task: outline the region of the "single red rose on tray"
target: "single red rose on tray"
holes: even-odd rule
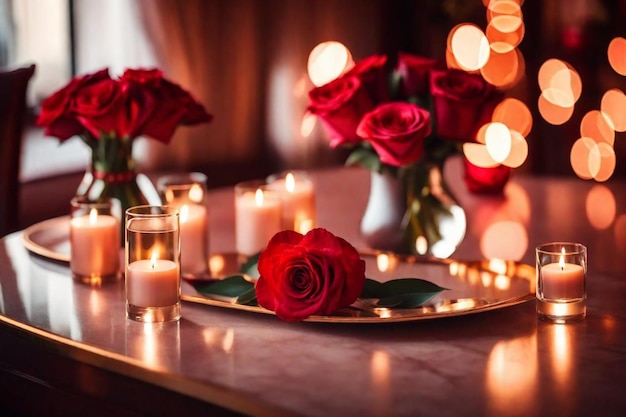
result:
[[[357,134],[371,144],[383,163],[397,167],[418,161],[423,155],[425,138],[431,134],[431,119],[428,111],[414,104],[403,102],[392,102],[381,105],[364,115],[357,129]]]
[[[277,233],[260,255],[258,263],[259,278],[255,288],[257,300],[259,305],[275,312],[280,319],[287,321],[301,321],[313,315],[328,315],[353,303],[362,292],[365,282],[365,263],[360,257],[356,249],[343,239],[322,228],[315,228],[305,235],[289,230]]]

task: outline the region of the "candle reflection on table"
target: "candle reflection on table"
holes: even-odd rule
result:
[[[513,409],[517,415],[536,415],[538,410],[536,410],[532,400],[535,396],[537,388],[535,383],[539,370],[537,354],[537,335],[535,331],[531,335],[497,343],[490,352],[487,364],[486,387],[488,395],[490,415],[506,415]]]
[[[370,365],[370,369],[372,381],[372,390],[375,397],[375,403],[376,415],[388,415],[393,408],[390,388],[391,384],[391,363],[389,355],[386,351],[380,350],[375,350],[372,355]]]

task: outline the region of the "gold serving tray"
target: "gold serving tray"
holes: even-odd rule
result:
[[[518,262],[497,260],[485,261],[462,261],[451,259],[443,260],[400,255],[387,252],[368,251],[360,253],[366,264],[366,276],[383,282],[394,278],[422,278],[433,282],[447,289],[423,306],[409,309],[378,308],[365,301],[357,301],[351,306],[328,316],[314,316],[307,318],[307,322],[350,323],[387,323],[437,319],[485,312],[510,307],[534,299],[535,283],[535,270],[532,266]],[[219,279],[236,273],[245,260],[233,253],[223,254],[211,254],[209,258],[210,273],[205,277],[185,279],[182,288],[182,300],[191,303],[269,315],[275,314],[261,307],[237,304],[231,299],[204,296],[196,291],[192,285],[207,280]],[[23,241],[26,249],[37,255],[59,262],[69,262],[69,217],[65,216],[44,221],[23,230]]]

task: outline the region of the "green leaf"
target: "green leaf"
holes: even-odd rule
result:
[[[252,256],[243,264],[239,270],[240,273],[247,275],[253,278],[259,278],[258,265],[258,261],[261,253],[257,253],[256,255]]]
[[[381,289],[383,284],[380,282],[366,277],[364,287],[361,293],[360,298],[378,298],[382,291]]]
[[[352,151],[346,160],[345,165],[348,166],[358,164],[369,170],[377,172],[381,172],[382,168],[382,164],[377,154],[372,148],[368,148],[359,147]]]
[[[236,301],[238,304],[247,305],[258,305],[258,303],[256,297],[256,293],[254,285],[253,287],[238,296]]]
[[[241,275],[234,275],[205,285],[196,287],[196,290],[200,293],[206,295],[215,295],[229,297],[239,297],[251,290],[254,292],[254,284],[246,279]]]
[[[361,294],[361,298],[374,298],[378,299],[377,306],[383,307],[412,308],[420,306],[441,292],[446,289],[435,284],[429,281],[417,278],[400,278],[382,283],[369,279],[367,279],[363,290]]]

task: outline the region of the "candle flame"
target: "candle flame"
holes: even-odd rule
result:
[[[92,225],[94,225],[97,221],[98,214],[96,209],[94,208],[93,207],[90,211],[89,218],[89,223]]]
[[[187,221],[189,214],[189,208],[187,205],[183,205],[180,209],[180,221],[181,223],[185,223]]]
[[[293,193],[295,189],[295,179],[293,174],[292,173],[288,173],[286,176],[285,183],[285,187],[288,192]]]
[[[156,265],[156,262],[158,258],[158,252],[155,248],[152,252],[151,259],[151,268],[154,269]]]
[[[204,192],[202,186],[198,184],[193,184],[188,192],[188,196],[191,201],[199,203],[202,202],[204,196]]]
[[[259,207],[263,205],[264,195],[263,197],[263,192],[261,189],[257,189],[256,192],[255,197],[256,205]]]
[[[563,247],[561,251],[561,255],[559,261],[559,265],[562,270],[563,270],[565,266],[565,262],[564,258],[565,254],[565,248]]]

